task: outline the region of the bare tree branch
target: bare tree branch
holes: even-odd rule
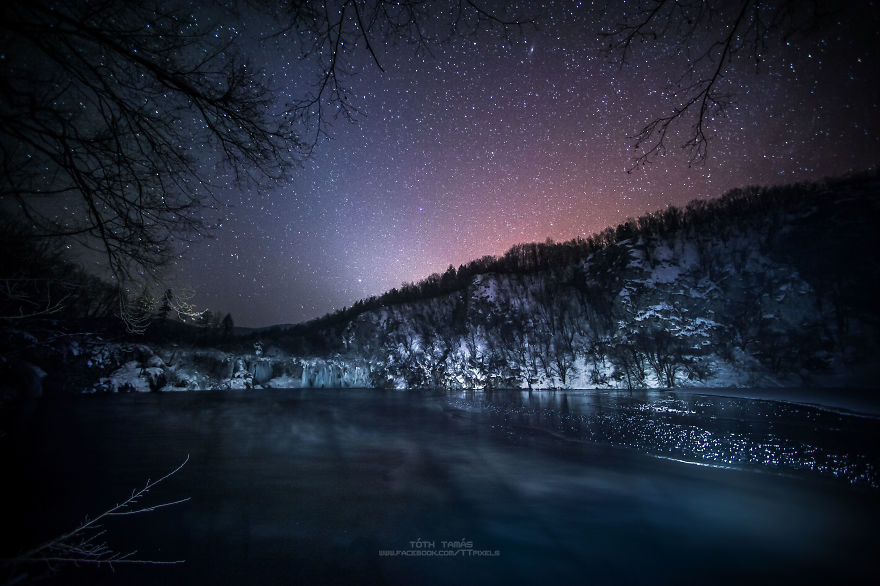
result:
[[[292,32],[291,49],[315,83],[297,89],[291,104],[280,104],[264,76],[242,56],[238,31],[194,15],[171,0],[120,0],[113,2],[53,2],[9,0],[0,4],[0,43],[3,47],[4,76],[0,76],[0,211],[15,214],[39,238],[56,238],[91,252],[120,290],[119,311],[131,331],[143,329],[131,296],[145,283],[161,283],[162,270],[183,243],[204,235],[210,228],[209,212],[217,206],[216,191],[229,185],[266,186],[286,179],[291,169],[311,154],[335,116],[353,119],[359,112],[349,85],[358,54],[365,54],[383,72],[381,45],[405,41],[421,51],[460,32],[498,28],[506,33],[529,22],[502,17],[472,0],[290,0],[280,12],[257,1],[249,8],[281,17],[273,42]],[[212,9],[231,10],[217,3]]]
[[[635,10],[601,33],[607,44],[605,48],[608,55],[616,55],[621,66],[625,66],[635,48],[644,46],[657,52],[663,48],[685,55],[687,62],[681,77],[668,90],[672,103],[669,113],[657,115],[630,137],[636,152],[631,170],[650,163],[666,153],[667,141],[679,124],[688,127],[684,140],[679,146],[688,154],[689,165],[704,163],[708,155],[710,122],[725,116],[734,99],[734,95],[721,89],[722,83],[740,59],[750,60],[755,69],[759,70],[771,45],[806,36],[819,29],[832,11],[825,0],[740,0],[733,2],[722,0],[640,0]]]
[[[270,94],[256,71],[235,55],[233,32],[201,29],[187,14],[164,9],[161,3],[120,2],[95,4],[65,3],[49,7],[39,2],[11,1],[0,8],[0,28],[8,62],[15,65],[0,81],[0,199],[6,208],[12,201],[42,234],[67,237],[103,251],[109,273],[120,282],[154,274],[170,256],[176,241],[195,237],[205,228],[204,211],[213,201],[213,174],[227,169],[237,182],[282,179],[301,146],[287,117],[272,115]]]
[[[154,488],[173,476],[183,468],[189,460],[188,454],[184,461],[172,470],[155,481],[149,479],[142,488],[133,490],[129,497],[92,519],[87,518],[77,527],[13,558],[3,561],[4,565],[18,568],[34,564],[70,564],[77,565],[86,564],[112,567],[119,564],[162,565],[173,565],[185,563],[185,560],[154,560],[135,557],[136,551],[121,553],[110,548],[103,539],[107,533],[99,524],[108,517],[133,515],[150,512],[162,508],[187,502],[189,498],[181,499],[148,506],[138,506],[143,498]]]
[[[313,59],[321,74],[313,90],[292,104],[292,112],[314,131],[307,143],[312,150],[324,134],[325,125],[329,122],[326,107],[331,108],[334,117],[341,116],[349,121],[360,113],[353,103],[348,80],[352,75],[351,60],[363,46],[376,68],[384,72],[382,57],[377,49],[378,43],[405,43],[411,45],[416,53],[431,53],[431,47],[458,37],[496,28],[507,38],[514,31],[522,32],[525,27],[534,25],[533,19],[506,18],[472,0],[306,0],[289,2],[286,13],[280,17],[286,24],[272,38],[297,33],[297,38],[306,38],[303,59]]]

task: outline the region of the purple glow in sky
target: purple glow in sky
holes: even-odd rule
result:
[[[507,38],[496,31],[460,38],[421,54],[408,45],[379,47],[383,73],[368,58],[354,65],[353,102],[361,111],[354,123],[337,118],[314,154],[288,183],[266,193],[227,191],[223,224],[212,237],[184,249],[176,266],[175,284],[195,290],[197,303],[234,316],[237,325],[256,326],[303,321],[351,304],[356,300],[488,254],[498,255],[516,243],[587,236],[625,219],[668,205],[717,196],[734,187],[795,182],[864,169],[878,163],[880,140],[878,7],[871,2],[852,3],[851,12],[831,17],[825,30],[774,49],[759,69],[742,59],[722,82],[735,96],[727,117],[712,122],[708,157],[704,164],[689,167],[687,154],[676,147],[685,139],[672,135],[668,152],[651,165],[628,172],[634,154],[630,136],[669,106],[662,90],[682,71],[682,55],[672,50],[635,50],[624,67],[601,53],[601,11],[578,2],[557,2],[537,10],[536,25]],[[254,58],[283,97],[295,97],[313,73],[292,60],[282,39],[253,47]]]

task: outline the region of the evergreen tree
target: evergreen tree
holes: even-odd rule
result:
[[[221,324],[223,339],[227,340],[234,336],[234,322],[232,317],[230,313],[227,313],[223,319]]]

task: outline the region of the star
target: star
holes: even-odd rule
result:
[[[488,255],[500,255],[517,243],[585,237],[652,210],[718,196],[733,188],[812,180],[873,166],[880,151],[880,110],[874,85],[877,75],[876,10],[860,25],[842,19],[820,36],[781,50],[756,73],[753,63],[741,63],[731,71],[728,89],[736,98],[726,115],[709,121],[713,133],[705,163],[689,166],[681,132],[672,137],[666,153],[657,163],[633,170],[633,134],[672,102],[680,55],[672,50],[636,53],[624,68],[603,57],[598,25],[603,15],[569,2],[552,2],[536,17],[538,26],[523,35],[481,31],[421,52],[406,43],[376,43],[383,72],[368,58],[351,63],[352,102],[359,110],[352,122],[335,118],[310,158],[289,179],[263,194],[225,189],[222,203],[233,210],[213,239],[192,245],[178,264],[178,278],[197,291],[197,300],[219,312],[232,312],[238,325],[257,326],[304,321],[385,291]],[[237,40],[292,101],[310,77],[288,39],[260,40],[254,25],[238,28]],[[273,295],[250,296],[254,281]],[[612,17],[623,4],[611,2]],[[297,304],[278,303],[277,299],[297,299]],[[853,34],[857,25],[870,32]]]

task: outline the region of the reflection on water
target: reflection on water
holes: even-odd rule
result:
[[[173,467],[190,453],[190,464],[152,496],[158,501],[190,496],[189,503],[108,524],[112,546],[154,559],[187,559],[184,567],[119,567],[116,573],[70,568],[50,577],[49,583],[155,584],[346,583],[729,583],[809,580],[848,581],[864,578],[878,544],[875,529],[880,518],[877,483],[879,421],[772,402],[659,392],[460,392],[431,394],[357,390],[335,391],[300,390],[87,397],[43,403],[27,424],[1,441],[11,492],[4,501],[5,551],[19,549],[48,538],[128,495],[131,489]]]
[[[876,418],[853,417],[830,411],[788,403],[662,391],[619,391],[535,392],[523,391],[481,392],[463,391],[449,403],[457,408],[482,414],[493,428],[512,436],[539,432],[557,434],[564,439],[606,443],[635,449],[645,453],[716,466],[733,466],[787,473],[813,473],[857,485],[880,488],[880,427]]]

